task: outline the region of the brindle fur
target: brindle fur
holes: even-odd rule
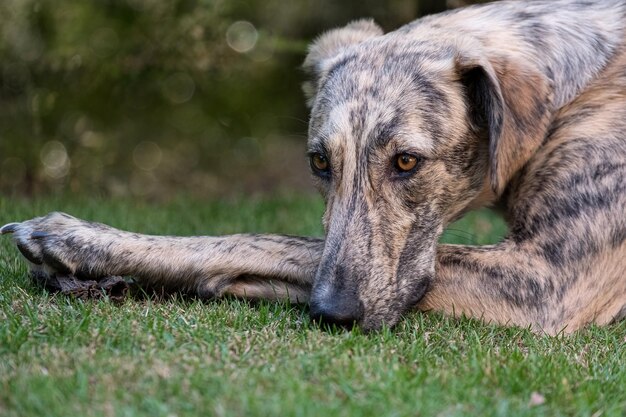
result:
[[[309,151],[327,154],[331,169],[330,177],[315,179],[328,205],[324,217],[326,239],[279,236],[240,235],[224,237],[151,237],[125,232],[58,213],[3,227],[2,233],[12,233],[18,247],[38,273],[74,272],[80,276],[133,275],[148,285],[161,285],[211,298],[229,294],[245,297],[310,301],[312,313],[342,324],[354,320],[367,330],[395,324],[409,309],[436,310],[456,315],[463,314],[497,323],[525,326],[552,334],[573,331],[589,323],[606,324],[626,316],[626,4],[625,0],[506,2],[502,1],[423,18],[386,35],[372,21],[358,21],[323,35],[312,45],[304,66],[312,78],[305,86],[311,108]],[[503,209],[511,231],[500,244],[480,247],[436,244],[444,228],[469,210],[494,204]],[[421,157],[420,167],[411,177],[399,177],[393,167],[394,155],[407,151]]]

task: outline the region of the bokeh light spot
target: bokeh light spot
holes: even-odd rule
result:
[[[50,177],[56,179],[64,177],[69,173],[70,165],[70,159],[64,145],[58,141],[49,141],[42,146],[40,153],[40,158],[43,165],[45,173]]]
[[[159,146],[153,142],[145,141],[138,144],[133,151],[133,161],[137,167],[145,171],[151,171],[157,168],[161,162],[163,154]]]
[[[162,93],[168,100],[175,104],[181,104],[190,100],[194,94],[195,88],[195,82],[188,74],[181,72],[172,75],[164,80],[162,87]]]
[[[227,30],[226,35],[227,44],[235,51],[241,53],[247,53],[255,48],[258,38],[258,31],[249,21],[237,21],[231,25]]]
[[[88,148],[97,149],[101,148],[104,144],[105,140],[104,136],[100,133],[88,130],[83,133],[80,137],[80,142],[83,146]]]

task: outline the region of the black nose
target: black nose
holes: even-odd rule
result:
[[[310,307],[310,315],[312,319],[322,325],[334,325],[350,329],[355,325],[359,323],[363,316],[363,308],[362,303],[358,300],[342,300],[338,298],[333,298],[325,300],[312,300]]]

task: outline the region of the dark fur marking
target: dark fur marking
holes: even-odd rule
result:
[[[38,257],[35,256],[28,247],[18,242],[16,245],[21,254],[27,259],[31,262],[38,265],[42,264],[42,259]]]
[[[547,207],[537,214],[517,219],[512,227],[512,235],[517,243],[532,239],[541,232],[549,228],[553,227],[559,222],[564,220],[571,222],[579,218],[583,215],[590,211],[596,211],[609,208],[613,204],[617,202],[606,195],[607,189],[599,189],[591,191],[583,191],[576,195],[564,196],[545,196]],[[626,192],[626,185],[621,185],[619,192]]]
[[[412,81],[420,97],[426,100],[427,104],[425,109],[421,109],[421,114],[427,125],[426,131],[430,132],[431,138],[434,144],[438,144],[441,140],[445,119],[448,115],[449,100],[443,91],[435,86],[435,84],[423,73],[418,72],[413,74]]]
[[[358,56],[354,55],[350,55],[345,57],[344,57],[337,62],[330,68],[328,70],[325,74],[323,83],[317,89],[323,90],[330,81],[331,83],[336,74],[340,72],[343,68],[356,61]],[[317,72],[320,73],[319,69]]]
[[[49,266],[63,275],[67,275],[71,273],[70,269],[60,260],[56,257],[50,253],[44,250],[43,257],[43,262]]]
[[[478,275],[484,275],[490,278],[491,290],[495,296],[503,298],[506,302],[516,306],[538,311],[543,308],[541,301],[548,295],[554,292],[555,288],[551,279],[545,277],[541,278],[519,272],[511,266],[494,267],[479,263],[473,259],[455,255],[449,255],[441,259],[442,263],[462,269],[466,269],[471,273]]]
[[[610,237],[610,241],[612,249],[615,249],[623,245],[626,240],[626,223],[622,222],[621,226],[618,226],[611,229]]]
[[[372,151],[378,149],[383,148],[398,134],[399,128],[403,119],[403,114],[400,110],[396,109],[391,121],[378,124],[376,129],[371,134],[370,140],[368,141],[369,151]]]

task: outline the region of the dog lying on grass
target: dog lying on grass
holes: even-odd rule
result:
[[[423,18],[386,35],[373,21],[358,21],[318,37],[303,64],[311,79],[304,85],[311,111],[308,145],[312,174],[326,202],[325,239],[270,235],[240,235],[220,237],[163,237],[138,235],[58,213],[4,226],[0,231],[10,234],[38,277],[71,274],[85,280],[112,275],[131,275],[147,286],[186,291],[209,299],[229,294],[248,298],[283,299],[309,303],[312,316],[325,322],[348,326],[355,323],[369,331],[397,323],[403,314],[413,309],[442,311],[452,315],[461,314],[503,324],[525,326],[551,334],[574,331],[589,323],[607,324],[626,316],[626,4],[625,0],[505,2],[470,7]],[[503,211],[511,232],[500,244],[485,246],[437,245],[444,228],[470,210],[495,205]]]

